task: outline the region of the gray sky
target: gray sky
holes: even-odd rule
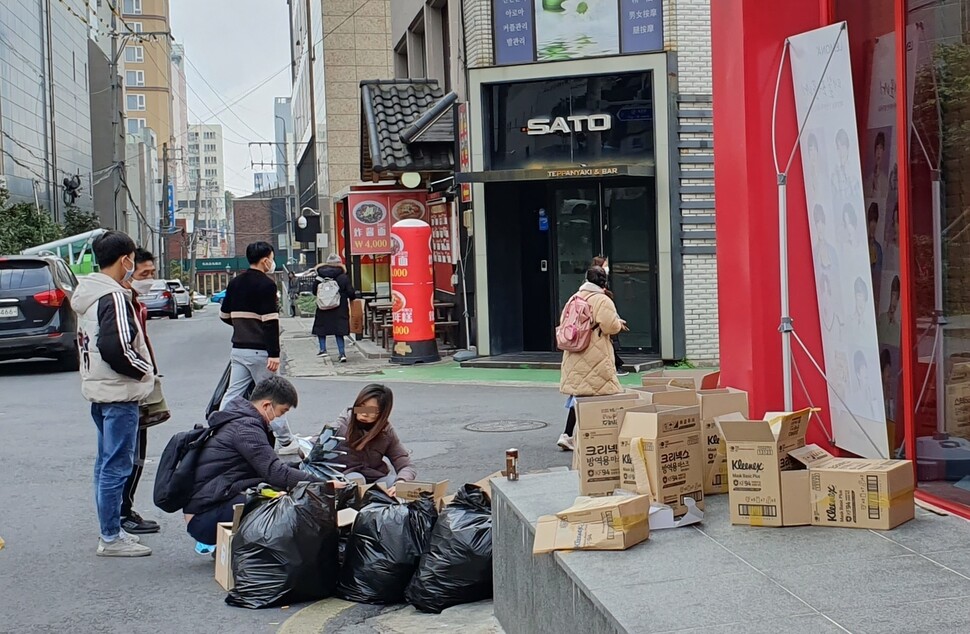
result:
[[[289,30],[286,0],[171,0],[170,7],[173,35],[186,47],[189,123],[222,123],[224,132],[224,151],[226,159],[226,185],[236,196],[253,191],[253,181],[249,141],[275,141],[274,98],[291,94],[289,63]],[[237,103],[236,99],[284,67],[274,78]],[[264,150],[264,161],[272,161],[269,150]],[[254,149],[253,156],[260,161],[258,149]],[[225,109],[225,102],[232,107]]]

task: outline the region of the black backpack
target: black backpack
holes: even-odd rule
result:
[[[155,478],[153,495],[155,505],[165,512],[174,513],[183,509],[191,499],[195,482],[195,474],[202,447],[225,422],[213,427],[198,424],[191,430],[177,433],[169,441],[160,458]]]

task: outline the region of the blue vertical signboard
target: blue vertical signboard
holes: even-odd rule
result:
[[[496,65],[532,63],[535,59],[535,18],[533,8],[534,0],[493,0],[493,33]]]
[[[167,203],[166,226],[170,228],[175,227],[175,202],[174,185],[169,183],[166,196]]]
[[[621,0],[620,11],[621,51],[626,54],[650,52],[663,50],[663,23],[662,0]]]

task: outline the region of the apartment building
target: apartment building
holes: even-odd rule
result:
[[[14,201],[35,203],[51,212],[56,221],[62,220],[66,204],[64,178],[77,178],[81,184],[79,195],[72,203],[83,209],[92,210],[93,204],[94,168],[92,164],[88,53],[89,32],[86,23],[77,17],[87,15],[86,0],[63,0],[63,2],[0,2],[0,78],[4,88],[0,93],[0,184],[8,189]]]
[[[311,264],[326,256],[335,246],[333,196],[359,182],[360,164],[360,81],[391,78],[393,74],[391,0],[364,0],[358,3],[341,0],[290,0],[291,25],[292,95],[293,130],[295,149],[298,212],[307,218],[307,228],[299,233],[304,238],[298,246]],[[318,244],[316,238],[321,233],[325,242]]]
[[[225,192],[225,174],[223,128],[217,124],[189,124],[187,135],[187,185],[176,192],[176,218],[184,220],[190,232],[194,231],[194,222],[196,206],[197,186],[201,181],[201,204],[199,208],[200,229],[205,231],[206,239],[199,242],[204,257],[220,257],[228,244],[228,233]]]
[[[173,128],[172,99],[172,45],[168,36],[130,37],[126,42],[121,58],[125,85],[125,112],[128,132],[134,134],[144,127],[151,128],[161,143],[167,143],[172,137]],[[170,33],[169,0],[119,0],[122,6],[124,24],[120,27],[134,33]]]
[[[171,183],[175,193],[187,187],[188,179],[187,159],[188,155],[188,138],[189,118],[184,45],[175,42],[172,46],[171,62],[172,118],[172,133],[168,148],[169,171]]]

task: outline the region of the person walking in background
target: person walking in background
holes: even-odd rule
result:
[[[612,337],[612,342],[615,368],[618,376],[626,376],[630,373],[624,369],[624,362],[619,353],[619,342],[618,337]],[[593,258],[592,267],[599,267],[603,268],[609,278],[610,272],[609,259],[602,256],[597,256]],[[604,291],[609,298],[615,302],[614,295],[611,290],[607,287]]]
[[[222,400],[220,409],[224,409],[230,401],[245,394],[250,385],[258,384],[278,372],[280,365],[280,340],[279,317],[276,284],[270,276],[275,272],[275,255],[272,245],[260,240],[247,246],[246,257],[251,267],[230,281],[220,311],[220,319],[233,328],[230,379],[228,388]],[[280,444],[280,454],[285,455],[296,455],[300,450],[284,417],[279,417],[273,421],[273,429]]]
[[[357,298],[358,294],[350,279],[339,255],[331,254],[323,266],[318,267],[313,289],[317,304],[312,330],[312,334],[318,337],[319,345],[318,356],[323,357],[327,355],[327,336],[335,336],[340,363],[346,363],[345,337],[350,334],[349,301]]]
[[[151,555],[151,549],[139,543],[138,537],[125,532],[121,525],[122,499],[126,481],[132,473],[139,426],[139,404],[154,390],[155,374],[146,338],[135,312],[130,290],[121,285],[130,282],[136,270],[136,247],[129,235],[116,231],[107,231],[93,242],[92,249],[100,271],[80,278],[70,303],[78,316],[78,342],[81,360],[80,369],[82,395],[91,403],[91,414],[98,431],[98,448],[94,471],[95,497],[100,527],[100,537],[96,554],[105,557],[139,557]]]
[[[614,355],[611,338],[626,328],[626,324],[617,313],[614,302],[606,293],[608,275],[602,267],[592,267],[587,272],[586,281],[567,304],[560,319],[560,326],[564,323],[574,301],[584,301],[590,308],[590,323],[578,325],[591,331],[588,345],[579,352],[563,351],[560,392],[568,396],[566,404],[568,411],[566,426],[557,443],[563,451],[574,451],[573,437],[576,423],[575,397],[602,396],[617,394],[622,392],[613,359]]]
[[[297,313],[297,299],[299,295],[299,281],[294,272],[292,271],[288,271],[288,281],[287,290],[289,305],[290,317],[295,317]]]
[[[170,413],[164,405],[160,382],[156,381],[155,390],[157,390],[161,406],[141,404],[140,410],[136,453],[133,468],[123,490],[121,514],[123,530],[131,534],[147,534],[160,532],[160,526],[157,522],[143,518],[133,507],[136,491],[144,469],[147,452],[148,428],[164,422],[170,418]],[[139,302],[138,297],[150,292],[155,282],[156,268],[154,255],[143,248],[137,248],[135,254],[135,271],[130,281],[121,285],[132,290],[132,301],[138,321],[142,328],[155,375],[159,376],[157,363],[147,330],[148,312],[146,307]]]

